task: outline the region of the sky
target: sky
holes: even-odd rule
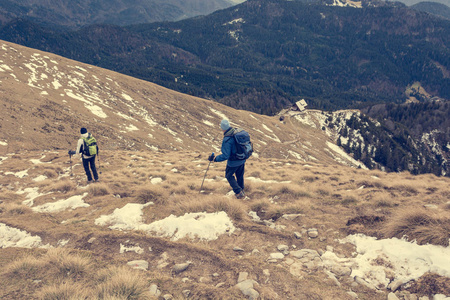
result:
[[[439,3],[444,4],[450,7],[450,0],[426,0],[428,1],[420,0],[401,0],[398,2],[401,2],[409,6],[416,4],[420,2],[435,2]]]

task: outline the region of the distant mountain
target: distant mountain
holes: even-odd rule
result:
[[[357,8],[302,3],[297,1],[251,0],[229,9],[220,10],[210,15],[173,22],[145,24],[123,27],[100,25],[91,26],[69,33],[56,32],[25,20],[12,22],[0,29],[0,38],[30,47],[55,53],[73,59],[151,81],[177,91],[218,101],[233,107],[271,115],[305,97],[311,107],[329,110],[362,107],[378,103],[402,103],[409,97],[406,90],[417,81],[423,90],[421,102],[434,97],[448,99],[450,94],[450,22],[400,5]]]
[[[411,8],[421,11],[427,12],[436,15],[450,20],[450,7],[444,4],[433,2],[421,2],[411,6]]]
[[[81,0],[77,1],[65,0],[58,1],[44,0],[5,0],[0,2],[0,24],[4,24],[17,18],[27,19],[46,26],[54,27],[60,27],[79,28],[86,25],[97,24],[103,24],[126,25],[144,23],[148,23],[158,21],[172,21],[201,15],[205,15],[217,10],[229,7],[241,2],[240,0],[137,0]]]
[[[450,102],[416,103],[401,105],[379,105],[361,112],[357,110],[347,110],[332,112],[309,110],[303,112],[284,110],[275,117],[254,114],[244,110],[237,110],[216,102],[178,93],[138,79],[87,65],[33,49],[0,41],[0,55],[2,62],[0,66],[0,103],[3,113],[0,117],[0,152],[11,153],[28,150],[73,148],[73,138],[81,127],[95,128],[95,132],[102,136],[102,148],[110,150],[161,150],[219,152],[221,130],[217,126],[222,118],[229,118],[232,124],[249,130],[255,147],[255,157],[288,158],[304,162],[337,163],[361,168],[380,169],[391,172],[409,171],[415,174],[432,173],[441,176],[450,176],[450,126],[448,116],[450,112]]]

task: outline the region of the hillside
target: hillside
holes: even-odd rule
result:
[[[135,151],[154,150],[184,150],[199,151],[205,154],[220,151],[221,138],[220,121],[224,118],[228,118],[232,125],[248,129],[251,133],[257,155],[263,157],[291,158],[300,159],[306,162],[318,160],[328,163],[333,163],[338,159],[354,166],[361,165],[347,155],[333,150],[332,137],[321,130],[323,120],[322,116],[313,117],[313,126],[304,124],[298,119],[301,115],[292,114],[284,122],[280,122],[278,117],[270,117],[233,109],[215,102],[181,94],[144,81],[113,72],[97,68],[47,53],[2,42],[0,71],[2,111],[0,122],[2,130],[0,138],[2,145],[0,153],[9,153],[28,150],[74,149],[80,128],[85,127],[94,132],[101,138],[102,148],[110,150],[131,150]]]
[[[427,12],[447,19],[450,19],[450,7],[444,4],[433,2],[420,2],[416,4],[411,6],[411,8],[421,11]]]
[[[93,24],[105,24],[126,25],[144,23],[149,23],[159,21],[172,21],[201,15],[205,15],[217,10],[229,7],[243,1],[235,0],[158,0],[112,0],[104,1],[100,0],[96,1],[88,0],[74,1],[64,0],[60,1],[38,0],[7,0],[0,2],[0,24],[5,24],[15,19],[23,19],[33,21],[47,27],[66,29],[70,28],[74,29]]]
[[[1,118],[0,155],[0,298],[6,299],[388,299],[415,299],[424,295],[439,300],[450,296],[450,266],[446,258],[450,255],[449,178],[430,175],[413,176],[408,173],[387,173],[352,167],[359,165],[332,143],[334,138],[331,129],[322,130],[327,116],[316,111],[299,114],[286,113],[284,120],[233,109],[215,102],[177,93],[148,82],[2,41],[0,47]],[[219,162],[208,165],[207,156],[212,150],[217,152],[221,141],[218,123],[225,117],[250,131],[257,152],[246,163],[246,200],[235,200],[223,175],[225,166]],[[98,138],[101,148],[99,159],[100,182],[87,185],[80,160],[73,157],[70,162],[66,150],[74,147],[81,126],[85,126]],[[341,112],[341,118],[352,115],[353,111]],[[201,192],[202,178],[207,175]]]
[[[333,110],[364,107],[379,103],[404,103],[408,98],[408,89],[418,82],[427,95],[426,100],[434,98],[448,99],[450,83],[448,58],[450,54],[450,22],[394,3],[382,6],[355,8],[303,3],[299,1],[251,0],[232,8],[218,11],[210,15],[174,22],[144,24],[126,27],[104,26],[89,26],[74,32],[62,33],[42,28],[28,21],[16,21],[3,26],[0,31],[1,39],[58,54],[69,58],[116,71],[138,78],[150,81],[180,92],[217,101],[230,106],[263,114],[272,115],[304,97],[312,109]]]

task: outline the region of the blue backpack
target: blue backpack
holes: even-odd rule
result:
[[[236,148],[236,155],[231,159],[234,160],[243,160],[247,159],[252,155],[253,151],[253,145],[251,141],[250,140],[250,136],[248,132],[240,128],[239,128],[234,131],[234,132],[233,136],[235,140]]]

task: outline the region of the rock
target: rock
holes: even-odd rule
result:
[[[302,234],[298,232],[294,232],[294,235],[296,239],[301,239],[302,238]]]
[[[270,276],[270,272],[269,269],[265,269],[264,268],[263,273],[265,276]]]
[[[237,282],[239,283],[248,279],[248,272],[240,272],[238,278]]]
[[[244,249],[238,247],[234,247],[233,250],[233,251],[240,252],[244,252]]]
[[[390,300],[399,300],[399,298],[392,292],[391,291],[388,295],[387,299]]]
[[[425,208],[430,209],[438,209],[438,206],[436,205],[431,204],[428,204],[424,205]]]
[[[320,257],[318,252],[314,250],[308,249],[300,249],[302,250],[292,251],[291,250],[290,255],[294,256],[294,257],[299,259],[306,258],[309,260],[311,260],[315,258],[316,257]]]
[[[301,279],[304,277],[305,273],[303,269],[303,264],[299,262],[298,262],[291,265],[290,264],[289,271],[292,275],[297,277]]]
[[[284,262],[286,265],[290,265],[294,263],[295,261],[295,260],[290,258],[286,258]]]
[[[278,245],[277,247],[278,251],[279,251],[285,255],[288,255],[289,253],[289,246],[285,245]]]
[[[331,279],[334,284],[340,287],[341,285],[341,284],[337,279],[334,274],[329,271],[325,270],[325,274],[327,274],[327,276]]]
[[[354,292],[353,291],[350,291],[346,293],[352,297],[352,298],[357,299],[358,299],[358,295]]]
[[[299,214],[285,214],[281,217],[287,220],[290,220],[291,221],[299,217],[304,216],[305,215]]]
[[[185,263],[179,264],[175,264],[173,268],[172,267],[173,272],[177,274],[182,272],[186,270],[187,270],[187,269],[191,263],[192,262],[187,262]]]
[[[269,259],[282,259],[284,258],[284,254],[282,253],[276,252],[278,253],[271,253]]]
[[[88,243],[92,244],[96,239],[97,238],[93,237],[89,239],[88,242]]]
[[[259,284],[256,281],[249,279],[246,280],[241,282],[236,285],[236,287],[240,289],[243,294],[248,297],[249,300],[254,300],[258,299],[259,295],[259,293],[253,288],[255,284]]]
[[[163,297],[164,300],[170,300],[174,299],[172,295],[170,294],[165,294]]]
[[[151,284],[150,287],[150,294],[153,296],[158,297],[161,295],[161,291],[158,288],[156,284]]]
[[[126,264],[134,269],[148,270],[148,265],[149,265],[147,261],[143,260],[134,260],[136,261],[131,261]]]
[[[189,290],[183,290],[182,293],[184,297],[185,298],[189,298],[191,291]]]
[[[433,296],[433,300],[450,300],[450,297],[445,296],[447,295],[441,294],[437,294]]]
[[[212,280],[208,277],[202,277],[204,276],[200,277],[198,281],[201,283],[210,283],[211,281]]]
[[[352,270],[348,267],[346,267],[338,265],[333,265],[330,271],[334,274],[340,277],[345,276],[349,276],[351,274]]]
[[[389,282],[388,289],[389,289],[393,292],[394,292],[399,289],[399,287],[405,283],[403,280],[399,279],[397,280],[395,280],[390,283]]]
[[[315,228],[311,228],[307,230],[307,233],[310,238],[317,238],[319,234],[317,229]]]
[[[358,276],[355,276],[355,282],[361,285],[365,286],[370,289],[375,290],[377,290],[377,288],[372,284],[366,281],[362,278]]]
[[[252,251],[252,255],[260,255],[260,251],[257,249],[253,249]]]
[[[214,287],[219,288],[225,285],[227,283],[224,282],[220,282],[222,283],[219,283]]]

